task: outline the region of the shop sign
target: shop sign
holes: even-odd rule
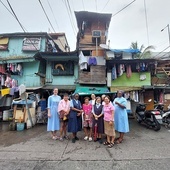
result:
[[[23,43],[22,50],[25,51],[35,51],[40,50],[41,38],[24,38]]]

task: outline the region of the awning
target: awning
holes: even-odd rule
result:
[[[21,56],[11,56],[7,57],[0,57],[0,63],[14,63],[27,62],[31,62],[35,61],[35,58],[31,57]]]
[[[26,87],[26,90],[37,90],[42,88],[44,86],[37,86],[33,87]]]
[[[112,51],[116,53],[124,52],[127,53],[140,53],[140,50],[138,49],[133,49],[129,48],[131,49],[110,49],[110,51]]]
[[[42,89],[50,90],[56,88],[58,88],[60,90],[75,90],[76,88],[76,86],[74,85],[45,85]]]
[[[114,86],[110,87],[110,91],[113,92],[117,92],[118,90],[122,90],[126,92],[131,91],[140,90],[143,88],[141,87],[131,87],[123,86],[113,87]]]
[[[74,93],[78,93],[80,95],[86,95],[97,94],[95,95],[100,94],[109,94],[110,92],[106,86],[102,87],[94,86],[82,86],[78,85],[77,84],[76,89]]]

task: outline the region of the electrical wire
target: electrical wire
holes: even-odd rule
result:
[[[97,13],[97,0],[95,0],[96,11]]]
[[[85,12],[85,10],[84,1],[82,0],[83,8]]]
[[[145,15],[146,27],[147,35],[148,47],[149,45],[149,36],[148,23],[147,14],[146,5],[146,1],[144,0],[144,3]]]
[[[7,2],[12,12],[15,17],[15,18],[24,32],[26,32],[23,26],[19,20],[12,7],[9,1],[7,0]]]
[[[108,0],[101,11],[102,12],[108,4],[110,0]]]
[[[2,4],[8,11],[11,15],[15,18],[14,14],[10,11],[4,3],[0,0],[0,1]]]
[[[120,10],[113,15],[111,16],[114,17],[115,16],[128,7],[136,1],[137,0],[134,0]]]
[[[74,21],[73,23],[73,18],[70,5],[69,6],[69,1],[67,0],[63,1],[66,3],[64,3],[66,7],[66,8],[69,18],[73,31],[73,32],[75,35],[76,37],[76,29],[74,23],[73,25]]]
[[[9,1],[7,0],[7,2],[11,10],[11,11],[7,8],[7,6],[5,6],[5,4],[2,3],[2,1],[1,2],[4,6],[17,21],[24,32],[24,33],[26,33],[26,30],[19,20],[16,14],[15,14],[14,9],[12,8],[12,6]],[[38,51],[37,47],[35,46],[35,44],[28,38],[29,41],[31,42],[31,43],[35,48]],[[11,12],[11,11],[13,11]]]
[[[44,7],[43,6],[41,2],[41,0],[39,0],[39,2],[41,6],[41,8],[42,8],[44,13],[46,17],[54,32],[55,34],[56,32],[47,14]],[[60,39],[58,39],[62,47],[65,49],[65,47]],[[49,3],[49,5],[50,5],[50,4]],[[51,9],[52,9],[52,8],[51,7]]]
[[[56,32],[47,14],[41,2],[41,0],[38,0],[43,11],[50,25],[54,32]]]
[[[49,6],[54,18],[56,24],[59,31],[59,25],[58,24],[55,16],[52,8],[50,4],[49,0],[47,0]]]

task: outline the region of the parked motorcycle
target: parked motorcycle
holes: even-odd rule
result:
[[[169,108],[168,111],[164,112],[164,104],[160,103],[155,105],[155,110],[156,110],[160,111],[162,118],[162,124],[164,124],[167,129],[169,127],[170,129],[170,112]]]
[[[151,128],[155,130],[155,131],[159,131],[161,129],[161,125],[160,124],[156,118],[156,117],[160,116],[158,117],[161,117],[160,111],[156,110],[150,110],[146,111],[146,104],[142,103],[139,103],[136,108],[136,119],[138,123],[143,123],[149,128]]]

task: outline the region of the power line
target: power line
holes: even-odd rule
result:
[[[67,0],[65,0],[64,3],[66,7],[66,8],[69,18],[73,31],[73,32],[75,35],[76,37],[76,30],[75,32],[76,29],[73,23],[74,23],[72,14],[70,4],[69,6],[69,1]],[[68,6],[67,7],[67,5],[68,5]]]
[[[145,17],[146,25],[147,37],[148,45],[149,47],[149,36],[148,25],[147,12],[146,8],[146,4],[145,0],[144,1]]]
[[[14,14],[10,11],[4,3],[0,0],[0,1],[2,4],[8,11],[11,15],[15,18]]]
[[[101,11],[102,12],[105,8],[109,2],[111,0],[108,0]]]
[[[85,10],[84,1],[82,0],[83,8],[85,12]]]
[[[41,6],[41,8],[42,8],[45,15],[48,21],[51,26],[51,28],[52,28],[54,32],[56,32],[47,14],[41,2],[41,0],[39,0],[39,2]]]
[[[9,1],[7,0],[7,2],[14,16],[18,22],[23,31],[26,32],[24,28],[19,20],[12,7]]]
[[[96,11],[97,13],[97,0],[95,0]]]
[[[128,7],[136,1],[137,0],[134,0],[120,10],[113,15],[111,16],[114,17],[115,16]]]
[[[52,8],[50,4],[49,0],[47,0],[49,6],[54,18],[56,24],[58,28],[59,31],[59,26],[56,19]]]

